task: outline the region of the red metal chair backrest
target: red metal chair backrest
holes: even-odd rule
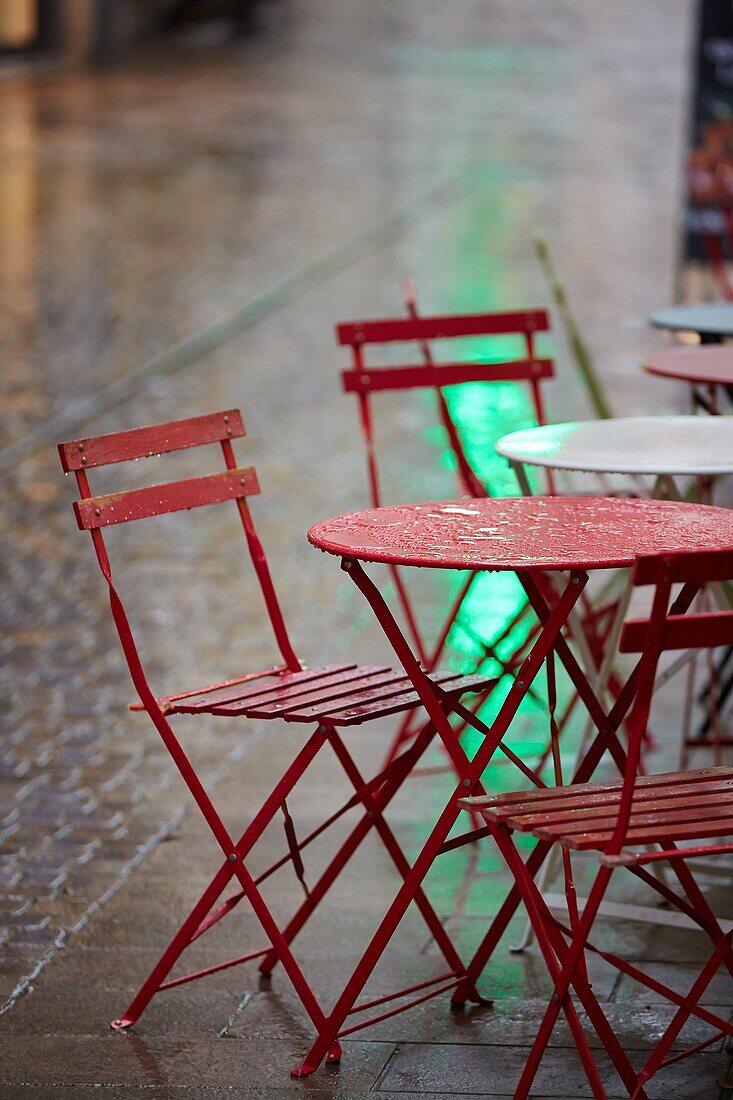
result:
[[[405,318],[344,322],[336,326],[337,344],[352,348],[352,366],[341,373],[345,392],[358,394],[362,429],[366,444],[372,502],[377,507],[381,502],[369,399],[373,393],[412,388],[434,388],[438,395],[440,414],[456,459],[462,490],[478,497],[488,496],[487,490],[469,463],[456,426],[443,396],[442,387],[469,382],[525,381],[530,384],[532,399],[538,423],[544,423],[545,419],[540,382],[554,375],[554,362],[550,359],[536,357],[534,343],[535,333],[549,330],[549,319],[546,309],[536,309],[499,313],[435,316],[418,316],[414,295],[408,291],[407,305],[410,316]],[[430,346],[432,341],[463,337],[499,336],[518,335],[524,338],[526,353],[524,358],[503,362],[435,362]],[[423,357],[423,364],[399,366],[367,366],[365,355],[368,346],[416,342]]]
[[[658,663],[663,652],[670,650],[708,648],[733,645],[733,610],[686,613],[702,587],[730,580],[733,576],[733,551],[722,550],[644,556],[637,559],[632,578],[634,586],[655,586],[649,617],[627,621],[622,630],[619,647],[621,652],[642,654],[633,675],[635,694],[628,724],[629,743],[620,814],[613,839],[607,850],[607,855],[617,855],[625,845],[635,785],[640,763],[643,740],[648,724]],[[683,588],[671,603],[672,587],[680,583]]]
[[[146,708],[158,712],[159,708],[145,677],[126,613],[112,581],[112,571],[102,531],[105,527],[177,511],[230,501],[236,502],[252,561],[285,668],[298,672],[302,667],[291,646],[262,546],[256,532],[246,498],[260,492],[255,469],[237,467],[231,439],[244,436],[245,430],[240,412],[235,409],[222,412],[100,436],[61,443],[58,447],[63,470],[76,476],[80,497],[73,505],[79,528],[90,531],[100,567],[109,586],[113,614],[134,683]],[[89,469],[215,443],[220,444],[226,468],[218,473],[99,496],[92,495],[88,477]]]

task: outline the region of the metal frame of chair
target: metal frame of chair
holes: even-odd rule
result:
[[[528,383],[535,415],[539,424],[546,422],[541,383],[554,376],[554,360],[536,356],[535,333],[550,330],[549,315],[544,309],[464,315],[428,316],[419,314],[414,286],[404,283],[407,318],[344,322],[336,325],[337,344],[351,348],[352,365],[341,372],[344,390],[358,397],[361,429],[365,445],[370,496],[373,507],[382,505],[379,471],[371,400],[374,395],[408,389],[434,390],[440,422],[445,430],[455,462],[459,494],[479,498],[492,495],[469,462],[458,427],[450,411],[443,387],[470,382],[494,382],[515,381]],[[468,337],[508,336],[521,336],[525,342],[525,358],[499,362],[437,362],[431,346],[434,341]],[[452,604],[431,650],[426,643],[398,567],[389,567],[397,598],[416,651],[426,670],[430,671],[442,657],[450,632],[477,576],[470,573]],[[490,644],[479,638],[480,650],[476,670],[489,658],[497,662],[505,673],[517,667],[524,644],[503,660],[497,651],[529,611],[526,602]],[[394,343],[415,343],[420,351],[423,365],[389,366],[367,366],[366,349]],[[387,759],[391,759],[413,735],[411,719],[407,716],[397,731]],[[548,470],[548,489],[554,493],[553,473]]]
[[[133,1025],[156,993],[256,958],[265,977],[281,962],[316,1030],[321,1031],[327,1019],[290,946],[368,833],[375,831],[402,879],[410,867],[383,813],[436,734],[433,722],[424,719],[408,749],[367,781],[362,775],[338,730],[420,707],[420,697],[405,674],[381,667],[344,664],[306,668],[294,654],[263,549],[246,499],[260,490],[254,469],[238,467],[231,440],[246,434],[238,409],[59,444],[62,468],[76,477],[80,498],[73,503],[79,529],[89,531],[108,590],[113,618],[139,702],[130,709],[146,710],[212,833],[224,860],[126,1011],[110,1025],[118,1030]],[[158,699],[148,682],[125,608],[115,585],[103,532],[108,526],[223,502],[235,502],[280,658],[272,668]],[[278,718],[315,727],[238,840],[228,831],[171,724],[172,715],[222,715],[263,720]],[[210,444],[219,445],[226,465],[223,472],[100,496],[92,496],[88,474],[94,468]],[[267,946],[188,974],[167,978],[183,951],[223,918],[242,900],[247,898],[267,938]],[[353,793],[340,808],[299,841],[286,800],[324,745],[331,745]],[[302,851],[352,808],[361,809],[360,819],[339,842],[335,855],[310,889],[306,886]],[[284,928],[279,927],[260,889],[265,879],[290,862],[306,896]],[[248,854],[279,809],[283,813],[288,852],[255,878],[248,868]],[[462,962],[427,897],[421,890],[414,900],[451,971],[462,973]],[[486,677],[434,672],[433,679],[452,705],[465,691],[486,691],[493,683]],[[341,1050],[337,1041],[329,1048],[328,1061],[338,1061]],[[237,891],[220,901],[230,881]]]
[[[693,873],[696,859],[733,853],[733,789],[733,768],[718,767],[640,776],[640,764],[660,656],[665,652],[733,644],[733,611],[690,612],[695,596],[704,586],[733,578],[733,551],[700,551],[639,557],[633,571],[634,586],[654,586],[650,615],[624,623],[620,649],[641,656],[614,709],[629,710],[629,746],[621,781],[564,785],[559,753],[555,752],[556,787],[459,800],[464,808],[480,813],[505,859],[525,904],[554,988],[515,1093],[515,1100],[527,1098],[559,1014],[565,1014],[594,1097],[607,1096],[592,1050],[578,1017],[577,1006],[582,1006],[633,1100],[646,1098],[646,1085],[656,1072],[732,1033],[733,1025],[698,1003],[718,967],[724,964],[733,978],[732,931],[724,933]],[[624,867],[701,928],[710,938],[712,951],[686,995],[679,993],[613,952],[605,951],[590,941],[594,923],[614,872]],[[587,953],[597,954],[617,969],[668,1000],[677,1011],[639,1070],[633,1067],[588,981]],[[568,916],[567,923],[551,913],[535,881],[537,855],[556,843],[561,845]],[[571,852],[596,852],[600,864],[581,911],[576,894]],[[670,1052],[691,1015],[713,1026],[714,1035],[682,1051]],[[514,838],[514,833],[532,834],[539,843],[525,863]],[[469,991],[487,956],[484,942],[470,965],[465,984]],[[658,877],[646,868],[664,866],[666,875]],[[548,677],[554,676],[551,653],[547,661]],[[674,584],[683,585],[675,600],[671,597]],[[669,885],[672,875],[679,889]],[[461,989],[453,995],[460,1003]]]

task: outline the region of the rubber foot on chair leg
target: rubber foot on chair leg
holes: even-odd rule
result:
[[[114,1030],[124,1030],[130,1027],[135,1021],[132,1019],[125,1017],[113,1019],[110,1023],[110,1028]]]
[[[258,970],[261,977],[265,979],[270,979],[274,967],[277,961],[277,957],[270,954],[265,956],[259,965]]]
[[[304,1078],[309,1076],[314,1072],[317,1067],[304,1062],[303,1064],[290,1070],[290,1076],[294,1078]]]
[[[327,1065],[336,1065],[340,1063],[342,1055],[342,1049],[340,1044],[336,1041],[332,1045],[329,1050],[325,1060]]]
[[[471,985],[467,989],[463,987],[458,987],[453,994],[450,1005],[452,1010],[459,1011],[464,1008],[467,1002],[478,1005],[489,1006],[493,1005],[493,1000],[488,998],[484,998],[478,991],[475,985]]]

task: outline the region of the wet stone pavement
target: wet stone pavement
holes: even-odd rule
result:
[[[308,548],[304,532],[315,520],[365,504],[366,486],[355,408],[340,390],[332,323],[345,317],[401,313],[400,278],[415,276],[424,310],[449,311],[545,304],[549,297],[532,254],[531,230],[544,229],[617,412],[682,410],[686,396],[672,385],[640,376],[638,361],[662,339],[645,327],[647,313],[671,298],[691,4],[685,0],[589,5],[570,0],[531,4],[298,0],[271,6],[258,36],[241,44],[147,54],[103,76],[16,71],[0,81],[0,340],[3,362],[0,408],[0,650],[0,1097],[281,1096],[509,1096],[546,1003],[548,981],[536,949],[510,954],[524,924],[516,918],[481,982],[495,1004],[455,1016],[439,998],[347,1039],[343,1062],[298,1083],[287,1076],[308,1049],[311,1027],[283,974],[262,986],[252,963],[161,994],[129,1034],[109,1031],[218,864],[215,848],[145,718],[126,711],[131,692],[88,539],[76,530],[54,442],[239,405],[249,431],[237,455],[257,467],[264,493],[251,503],[297,649],[309,662],[385,661],[384,641],[336,562]],[[213,509],[114,530],[109,544],[150,679],[162,693],[268,666],[273,652],[230,511]],[[265,723],[182,719],[176,728],[232,830],[246,823],[303,741],[297,729]],[[296,945],[307,976],[325,1004],[332,1004],[396,888],[397,874],[381,846],[368,840]],[[390,461],[384,497],[394,501],[452,496],[431,404],[406,394],[380,408],[379,449]],[[462,952],[469,954],[507,887],[498,855],[489,845],[452,854],[430,874],[428,892]],[[696,932],[611,919],[602,928],[608,942],[684,988],[705,947]],[[671,1011],[598,963],[593,983],[632,1058],[642,1058]],[[442,964],[418,915],[411,912],[367,987],[374,997],[439,973]],[[412,780],[390,809],[390,821],[411,858],[451,789],[447,775]],[[719,1044],[659,1075],[650,1097],[726,1097],[727,1057]],[[338,805],[345,786],[335,760],[319,757],[290,806],[300,836]],[[188,950],[185,964],[196,970],[263,942],[254,918],[239,908]],[[216,469],[216,456],[186,453],[100,473],[93,486],[102,491]],[[583,1097],[588,1091],[566,1030],[558,1028],[536,1084],[536,1097]],[[547,390],[551,418],[589,415],[561,334],[554,332],[559,378]],[[479,437],[488,454],[491,438],[526,423],[526,405],[510,386]],[[451,582],[426,575],[414,581],[423,622],[437,628]],[[359,765],[368,770],[390,742],[390,725],[347,735]],[[268,882],[267,898],[281,922],[298,902],[300,886],[285,870]],[[283,851],[282,825],[276,820],[252,856],[260,871]],[[305,871],[312,882],[337,841],[309,847]],[[730,982],[720,975],[706,997],[723,1012],[732,1002]],[[673,727],[681,698],[674,687],[660,704],[659,724]],[[733,917],[725,880],[705,883],[719,912]],[[524,715],[520,734],[537,739],[537,711]],[[615,901],[646,902],[625,884]],[[622,1095],[607,1067],[608,1096]],[[682,1039],[703,1038],[695,1023]],[[657,760],[675,758],[667,741]],[[507,470],[492,470],[513,491]]]

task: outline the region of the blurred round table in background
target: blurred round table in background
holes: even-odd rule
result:
[[[712,419],[689,415],[631,417],[552,424],[514,432],[500,438],[496,445],[496,452],[506,458],[515,470],[523,492],[528,495],[530,491],[524,466],[530,465],[554,469],[602,474],[647,475],[655,478],[655,493],[663,488],[665,496],[680,497],[673,480],[680,475],[706,479],[733,472],[733,421],[723,417]]]
[[[649,318],[650,324],[654,327],[675,332],[692,332],[698,334],[702,343],[719,343],[727,337],[733,336],[733,303],[708,303],[670,307],[654,311]]]
[[[703,346],[669,348],[650,355],[642,366],[647,373],[654,376],[688,383],[693,411],[699,407],[714,415],[719,415],[718,396],[719,387],[723,387],[733,399],[733,347],[712,344]]]

